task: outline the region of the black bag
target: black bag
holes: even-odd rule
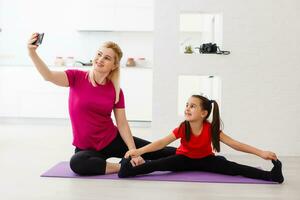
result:
[[[230,54],[230,51],[221,51],[219,47],[218,47],[216,43],[205,43],[201,45],[200,44],[200,48],[198,47],[195,48],[198,49],[199,49],[199,53],[204,54],[222,54],[226,55]]]

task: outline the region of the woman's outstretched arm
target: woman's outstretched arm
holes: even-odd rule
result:
[[[69,85],[68,79],[66,73],[63,71],[51,71],[39,56],[36,51],[36,50],[38,47],[38,45],[33,45],[32,43],[36,41],[38,36],[38,33],[34,33],[30,38],[27,45],[28,51],[28,53],[35,66],[38,71],[46,81],[49,81],[59,86],[68,87]]]

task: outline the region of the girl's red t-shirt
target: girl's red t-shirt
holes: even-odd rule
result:
[[[190,158],[195,158],[200,159],[198,158],[203,158],[210,155],[214,155],[212,147],[211,138],[211,132],[210,134],[211,125],[209,122],[205,122],[204,121],[203,126],[201,133],[198,133],[196,137],[191,131],[191,136],[189,141],[186,141],[185,134],[185,125],[183,125],[180,129],[176,127],[173,131],[173,135],[174,134],[176,138],[180,138],[180,146],[176,149],[176,154],[184,155]]]

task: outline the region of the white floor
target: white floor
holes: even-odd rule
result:
[[[300,167],[300,157],[281,157],[284,167],[285,183],[281,185],[232,184],[204,183],[163,182],[149,181],[119,180],[68,179],[58,178],[41,178],[40,174],[58,162],[69,159],[73,152],[73,148],[71,145],[71,129],[68,122],[59,120],[43,120],[4,119],[0,119],[0,200],[21,199],[65,200],[120,199],[124,200],[143,199],[173,199],[171,200],[183,199],[188,200],[195,199],[199,200],[204,199],[240,200],[255,199],[283,199],[288,200],[295,199],[300,199],[300,189],[299,185],[300,179],[299,171]],[[271,169],[271,163],[252,156],[245,155],[241,156],[224,155],[229,159],[246,164],[257,166],[261,166],[266,169]],[[151,128],[131,128],[134,135],[148,139],[152,138],[151,133]]]

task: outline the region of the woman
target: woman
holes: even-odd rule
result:
[[[105,42],[97,52],[93,61],[93,69],[87,72],[78,70],[54,71],[50,70],[38,55],[36,51],[38,46],[34,44],[39,34],[34,32],[28,42],[28,49],[29,55],[37,69],[44,79],[62,87],[70,87],[69,100],[69,111],[73,133],[73,144],[75,147],[75,152],[70,161],[70,166],[73,171],[80,175],[98,175],[118,172],[121,164],[105,162],[107,158],[114,157],[122,158],[127,151],[147,145],[149,142],[132,136],[125,114],[125,109],[124,96],[119,84],[120,66],[120,62],[123,53],[118,45],[113,42]],[[175,154],[176,148],[168,147],[159,151],[147,154],[143,157],[146,159],[156,159]],[[139,165],[145,161],[140,156],[133,159],[131,162],[133,166]],[[117,126],[114,125],[111,116],[113,110]]]

